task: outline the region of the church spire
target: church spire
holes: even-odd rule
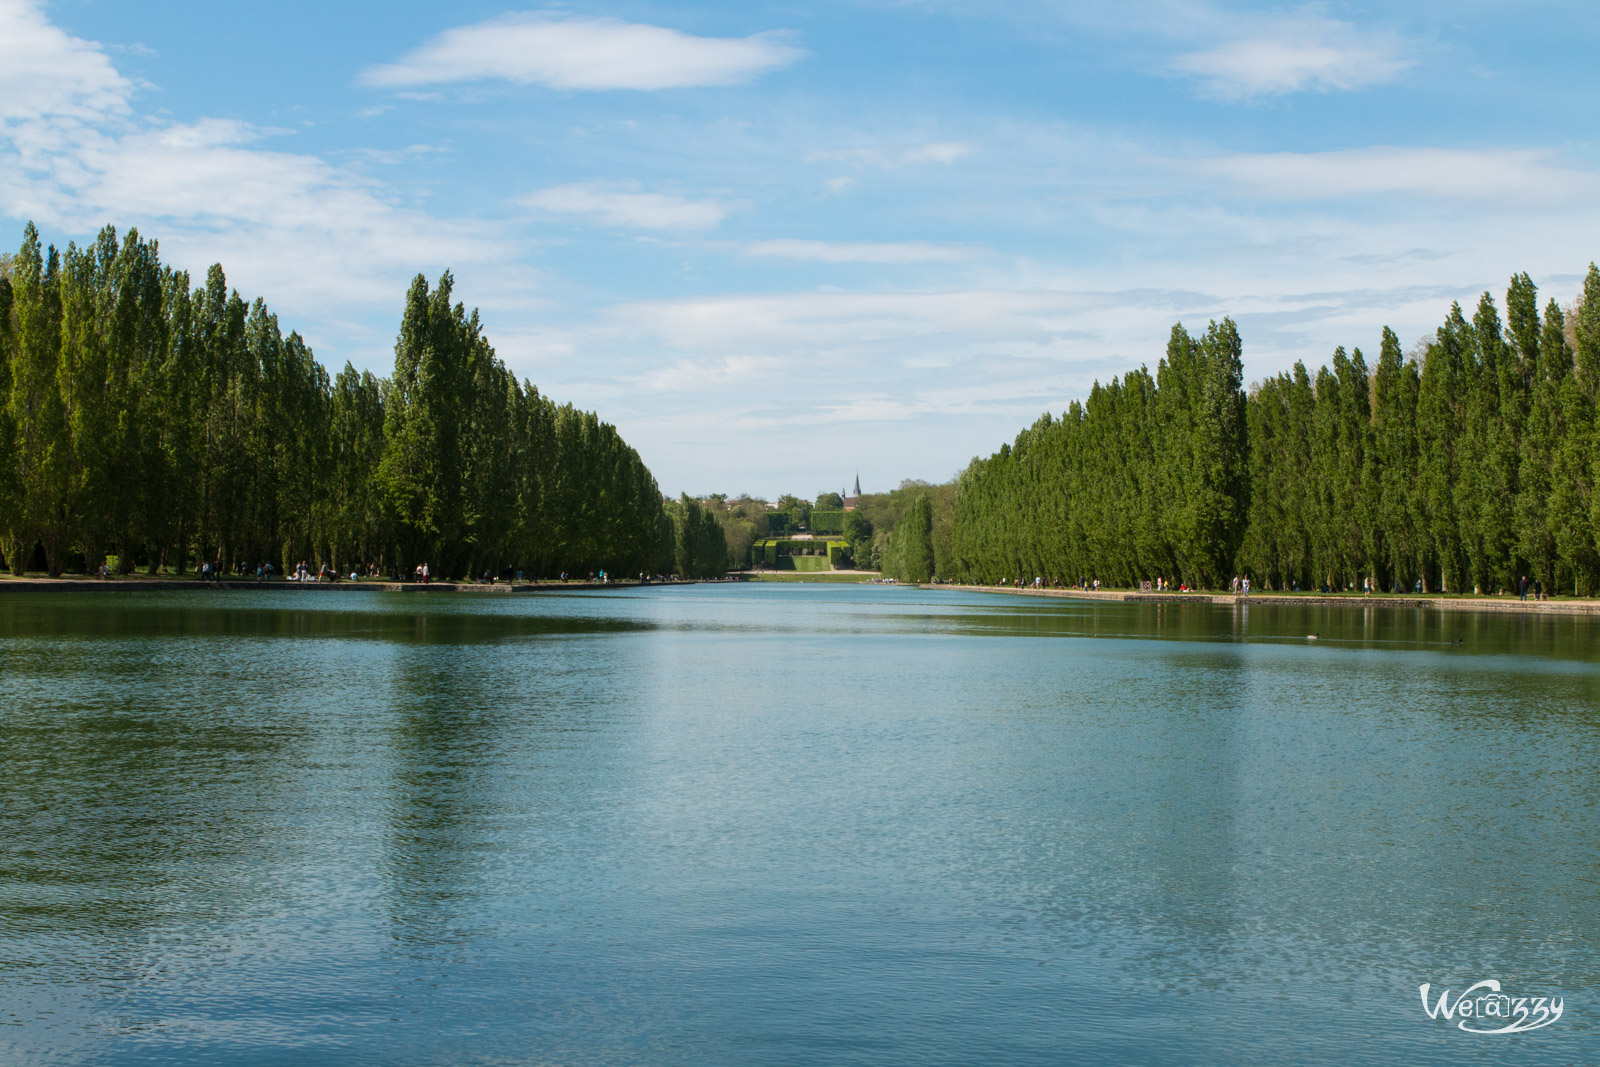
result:
[[[858,470],[855,480],[855,484],[854,495],[858,497],[861,495],[861,489],[859,479],[859,472]]]

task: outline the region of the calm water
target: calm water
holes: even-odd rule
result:
[[[1588,1063],[1600,1058],[1600,631],[1593,621],[1372,610],[1096,604],[882,588],[766,585],[516,597],[296,592],[5,596],[0,616],[0,1063],[791,1064]],[[1481,1037],[1423,1013],[1418,985],[1460,989],[1489,977],[1511,994],[1563,996],[1563,1018],[1534,1033]]]

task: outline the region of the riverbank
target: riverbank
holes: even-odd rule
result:
[[[1444,611],[1496,612],[1571,615],[1600,615],[1600,600],[1522,600],[1517,597],[1461,597],[1446,595],[1376,594],[1258,593],[1249,595],[1222,593],[1147,592],[1119,590],[1043,589],[974,585],[941,585],[923,587],[976,592],[1105,601],[1165,603],[1202,603],[1228,605],[1264,605],[1392,607]]]
[[[580,592],[623,588],[694,586],[696,581],[641,582],[636,580],[604,582],[573,581],[473,583],[469,582],[401,582],[367,579],[330,582],[299,582],[283,579],[265,581],[243,578],[207,582],[192,578],[174,578],[127,576],[105,579],[82,577],[0,577],[0,592],[165,591],[206,589],[227,590],[256,590],[405,592],[502,594],[552,592]]]
[[[728,578],[743,581],[772,582],[788,583],[801,582],[859,583],[871,582],[880,577],[880,573],[872,571],[820,571],[810,572],[764,570],[752,571],[729,572]]]

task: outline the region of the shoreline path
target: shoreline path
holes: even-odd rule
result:
[[[936,588],[990,593],[1128,602],[1181,603],[1203,603],[1227,605],[1371,606],[1425,608],[1434,610],[1504,612],[1541,614],[1600,615],[1600,599],[1548,600],[1520,600],[1515,594],[1499,597],[1461,597],[1445,595],[1385,594],[1363,595],[1359,593],[1339,594],[1259,592],[1248,595],[1227,593],[1187,592],[1151,592],[1120,590],[1043,589],[974,585],[941,585]]]

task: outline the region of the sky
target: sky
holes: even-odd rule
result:
[[[1526,270],[1546,297],[1569,304],[1600,247],[1600,153],[1595,138],[1600,5],[1587,0],[1467,0],[1269,5],[1201,0],[969,3],[958,0],[842,0],[568,4],[280,2],[233,8],[212,3],[0,0],[0,246],[13,248],[30,218],[48,243],[83,242],[107,223],[159,239],[164,260],[199,277],[216,261],[247,300],[258,296],[329,365],[389,371],[404,291],[413,276],[453,273],[457,298],[480,311],[499,357],[548,396],[598,411],[638,449],[666,492],[814,495],[860,479],[870,493],[912,478],[941,481],[1114,375],[1160,361],[1170,329],[1233,316],[1243,336],[1247,381],[1327,360],[1338,344],[1375,353],[1385,324],[1412,347],[1464,302]]]

